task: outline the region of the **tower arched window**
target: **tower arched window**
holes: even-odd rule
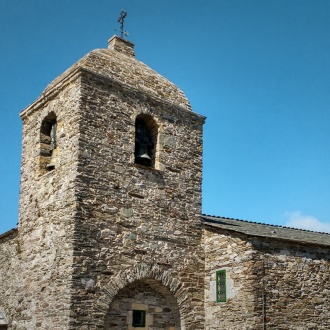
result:
[[[2,308],[0,308],[0,330],[7,330],[8,328],[8,321],[4,312]]]
[[[158,127],[152,116],[142,114],[136,117],[135,126],[135,163],[138,164],[150,167],[155,167],[156,153],[157,137],[158,131]]]
[[[54,170],[57,165],[58,148],[57,141],[57,119],[55,113],[50,113],[42,122],[40,130],[40,168],[41,174]]]

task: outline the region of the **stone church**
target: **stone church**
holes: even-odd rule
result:
[[[330,329],[330,235],[326,234],[201,214],[202,150],[202,129],[205,117],[193,112],[185,95],[179,88],[135,58],[134,44],[116,36],[109,40],[108,49],[93,50],[54,80],[34,103],[20,113],[23,123],[22,154],[18,227],[0,235],[0,329],[32,330],[37,329],[59,330],[74,329],[84,330],[109,329],[165,330],[266,329]]]

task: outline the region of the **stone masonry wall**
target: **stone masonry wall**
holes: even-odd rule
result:
[[[297,330],[316,329],[329,329],[330,311],[328,298],[330,290],[330,248],[292,243],[285,241],[250,237],[240,234],[217,229],[206,229],[204,239],[206,258],[205,304],[206,308],[206,329],[218,329],[219,327],[227,329],[235,329],[239,327],[243,329],[291,329]],[[227,303],[215,303],[215,272],[222,269],[226,269],[227,279]]]
[[[1,271],[0,300],[1,313],[6,313],[10,329],[69,329],[92,330],[108,328],[107,317],[111,303],[120,296],[121,290],[136,285],[137,281],[153,281],[154,294],[149,295],[145,305],[156,299],[158,304],[155,318],[164,319],[164,327],[170,324],[179,314],[181,330],[196,330],[204,328],[203,291],[204,254],[201,245],[201,229],[202,127],[205,118],[192,112],[188,101],[178,88],[142,63],[110,50],[93,51],[52,82],[37,100],[21,113],[23,129],[19,227],[15,237],[8,239],[1,238],[0,250],[3,254],[5,271]],[[152,116],[158,127],[156,160],[155,169],[134,164],[135,120],[140,113]],[[41,141],[40,135],[41,125],[46,117],[57,120],[56,169],[44,168],[51,154],[42,155],[40,151],[48,142],[47,124]],[[168,312],[169,306],[178,306],[170,318]],[[147,313],[154,312],[151,306]],[[15,275],[7,275],[15,270]]]
[[[78,130],[78,124],[76,115],[79,96],[79,83],[74,80],[66,82],[66,90],[62,89],[64,83],[47,94],[43,94],[37,101],[22,113],[23,125],[23,147],[21,173],[20,202],[20,217],[16,241],[17,251],[16,257],[12,256],[11,262],[17,262],[13,266],[14,274],[7,274],[12,280],[5,282],[5,290],[11,293],[10,299],[4,309],[11,310],[8,316],[10,325],[8,329],[67,329],[70,315],[72,272],[72,236],[75,213],[75,185],[76,169]],[[58,165],[54,170],[42,175],[39,162],[40,146],[40,129],[42,120],[51,112],[56,113],[58,125],[57,137],[59,152],[59,158]]]
[[[205,263],[205,329],[210,330],[221,329],[238,329],[251,330],[262,329],[257,326],[262,324],[262,309],[258,309],[257,301],[258,297],[256,290],[259,286],[258,278],[256,274],[254,257],[254,253],[251,242],[247,241],[244,236],[227,234],[215,229],[210,230],[206,229],[204,233]],[[226,269],[227,302],[216,302],[216,271]]]
[[[283,241],[253,239],[252,244],[257,253],[255,257],[256,261],[256,266],[259,270],[259,274],[264,274],[263,278],[265,309],[265,320],[267,325],[267,329],[290,329],[294,330],[317,329],[330,329],[330,302],[329,298],[330,290],[330,248],[326,247],[291,243]]]
[[[11,321],[9,316],[14,315],[17,311],[18,303],[16,299],[16,295],[21,289],[21,285],[20,274],[21,272],[19,254],[19,245],[17,237],[17,232],[16,230],[6,233],[0,236],[0,306],[0,325],[7,324],[8,320]]]
[[[139,273],[132,272],[130,277],[126,278],[127,270],[138,269],[140,264],[152,269],[157,266],[166,270],[163,274],[182,284],[176,293],[182,299],[179,304],[183,324],[182,329],[203,329],[203,252],[201,248],[201,227],[200,223],[201,195],[202,118],[189,111],[154,100],[145,94],[96,75],[87,74],[83,79],[81,107],[82,111],[79,146],[80,151],[78,169],[80,182],[77,188],[80,218],[76,225],[75,240],[75,267],[74,282],[76,294],[74,298],[74,322],[71,328],[88,329],[102,329],[109,306],[98,302],[109,300],[112,293],[108,284],[115,278],[120,279],[119,283],[131,283],[138,279]],[[135,117],[142,113],[151,115],[159,126],[158,149],[156,169],[135,165],[134,161]],[[160,276],[160,280],[167,283],[165,279]],[[124,285],[116,283],[119,289]]]

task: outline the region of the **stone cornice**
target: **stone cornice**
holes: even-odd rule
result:
[[[72,67],[65,72],[60,76],[53,81],[33,103],[23,110],[20,114],[21,119],[24,120],[26,116],[31,114],[53,98],[70,83],[83,76],[88,74],[98,78],[99,79],[112,83],[114,87],[119,87],[127,92],[133,93],[138,97],[142,99],[148,99],[158,104],[166,105],[175,111],[181,112],[190,117],[191,116],[195,117],[194,119],[204,124],[206,117],[180,106],[167,101],[158,97],[153,94],[133,87],[116,79],[97,73],[83,67]]]
[[[5,238],[7,238],[13,235],[16,235],[18,233],[18,229],[16,228],[12,228],[14,229],[11,229],[8,231],[2,234],[0,234],[0,242]]]

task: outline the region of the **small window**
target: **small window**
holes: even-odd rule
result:
[[[132,319],[132,326],[135,327],[145,327],[146,319],[146,311],[142,310],[133,310]]]
[[[216,302],[226,302],[226,271],[224,270],[220,270],[216,272]]]
[[[150,167],[154,167],[155,163],[156,151],[157,136],[158,130],[157,125],[151,116],[147,115],[140,115],[136,117],[135,126],[135,154],[134,152],[135,159],[135,163],[138,164]]]

